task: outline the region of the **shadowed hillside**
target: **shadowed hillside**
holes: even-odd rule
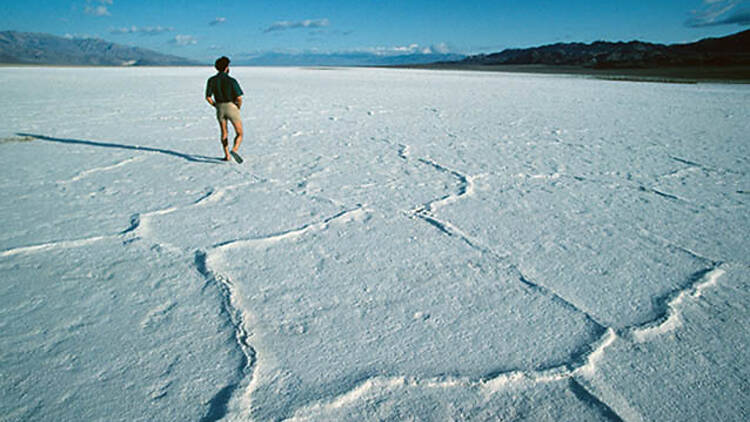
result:
[[[146,66],[185,65],[197,65],[197,62],[181,57],[163,54],[147,49],[116,44],[101,39],[85,38],[76,38],[72,39],[41,33],[27,33],[11,31],[0,32],[0,63],[11,64],[68,65]]]

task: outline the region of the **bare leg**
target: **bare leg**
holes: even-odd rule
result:
[[[227,161],[229,160],[228,139],[228,129],[226,120],[220,120],[221,138],[221,142],[223,147],[224,155],[224,160]]]
[[[243,139],[243,128],[241,120],[233,121],[235,120],[231,121],[236,133],[233,146],[232,151],[237,152]],[[226,128],[226,121],[224,124]]]

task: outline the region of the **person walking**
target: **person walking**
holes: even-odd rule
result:
[[[237,80],[228,75],[230,59],[224,56],[215,61],[215,67],[219,73],[208,79],[205,93],[206,101],[216,108],[216,115],[220,126],[221,136],[221,141],[224,153],[223,161],[229,161],[231,155],[238,163],[242,163],[244,159],[237,153],[243,138],[243,129],[240,114],[240,109],[242,106],[242,98],[243,92]],[[231,122],[236,134],[234,139],[234,143],[231,152],[228,148],[228,130],[227,121]]]

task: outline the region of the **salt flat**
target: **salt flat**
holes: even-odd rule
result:
[[[0,420],[198,420],[202,421],[335,420],[504,420],[745,421],[748,417],[750,367],[746,351],[750,342],[750,215],[748,208],[750,185],[750,87],[741,85],[625,83],[561,76],[366,69],[232,68],[245,91],[243,164],[223,163],[213,111],[203,100],[204,82],[213,72],[202,68],[1,68],[0,81],[6,92],[0,100],[0,389]]]

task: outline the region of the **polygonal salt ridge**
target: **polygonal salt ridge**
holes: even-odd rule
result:
[[[96,167],[79,172],[76,176],[72,177],[71,179],[58,181],[58,183],[62,183],[65,184],[75,182],[87,177],[93,174],[113,170],[131,163],[139,161],[143,159],[143,157],[133,157],[120,161],[111,165]]]
[[[719,278],[726,273],[724,269],[717,267],[702,272],[695,282],[675,294],[668,304],[667,315],[659,320],[638,326],[621,329],[619,334],[612,328],[608,328],[596,343],[592,344],[590,352],[578,362],[572,361],[557,367],[536,371],[512,371],[499,374],[487,379],[475,380],[467,378],[441,378],[422,379],[411,377],[392,377],[388,378],[378,377],[368,379],[353,389],[328,401],[322,401],[297,410],[291,420],[297,420],[303,415],[311,411],[332,410],[361,399],[370,393],[379,389],[385,390],[405,386],[422,386],[428,388],[475,388],[487,395],[503,390],[520,383],[547,383],[569,380],[571,389],[579,399],[593,402],[604,413],[617,420],[622,420],[609,405],[597,397],[576,380],[575,377],[591,378],[596,372],[598,364],[605,358],[606,351],[618,338],[629,339],[642,343],[669,332],[679,326],[680,308],[685,301],[699,299],[706,289],[717,286]]]
[[[286,421],[299,421],[306,420],[306,415],[313,413],[325,413],[365,400],[373,400],[385,391],[390,391],[400,388],[418,388],[448,390],[455,389],[463,389],[474,390],[487,397],[518,385],[528,385],[559,382],[567,380],[574,384],[586,394],[592,394],[574,380],[574,376],[590,373],[595,370],[596,363],[603,358],[604,350],[616,340],[617,336],[613,329],[608,329],[587,357],[584,364],[574,368],[566,364],[558,367],[537,371],[515,371],[505,372],[486,379],[475,379],[459,377],[446,377],[424,378],[406,376],[386,377],[378,376],[367,379],[350,390],[335,397],[310,404],[296,410],[292,416]],[[604,407],[608,407],[597,398],[596,400]]]
[[[294,240],[308,233],[321,231],[327,229],[331,223],[345,223],[355,221],[362,221],[366,219],[368,215],[367,207],[359,205],[352,209],[342,211],[317,223],[309,223],[298,228],[259,237],[244,239],[237,239],[219,243],[213,246],[216,251],[220,251],[245,247],[269,247],[280,242],[287,240]]]
[[[269,247],[274,244],[287,240],[293,240],[309,233],[324,230],[332,224],[356,221],[362,221],[367,218],[368,211],[365,206],[359,204],[356,208],[342,211],[317,223],[310,223],[299,228],[258,238],[235,240],[225,242],[215,245],[207,252],[200,250],[196,251],[194,262],[196,269],[206,280],[205,288],[213,286],[218,289],[222,299],[222,314],[228,317],[230,324],[234,327],[237,343],[244,357],[239,366],[236,377],[228,381],[227,385],[218,392],[209,403],[209,410],[202,420],[209,421],[219,420],[226,415],[228,404],[237,391],[251,390],[254,379],[253,375],[257,360],[257,355],[256,351],[249,342],[250,333],[246,325],[248,318],[242,310],[241,298],[235,292],[234,284],[230,278],[223,274],[216,272],[212,269],[220,259],[220,255],[225,251],[245,247]],[[244,403],[247,408],[251,405],[249,400]],[[248,409],[242,409],[244,414]]]
[[[682,325],[681,312],[681,307],[687,300],[691,299],[696,300],[700,298],[705,290],[718,284],[718,279],[727,272],[719,267],[714,267],[697,273],[694,277],[695,281],[679,291],[675,292],[668,296],[662,316],[651,322],[627,330],[627,335],[638,343],[642,343],[650,340],[656,337],[673,331]]]
[[[64,240],[44,243],[35,245],[13,248],[0,252],[0,257],[8,257],[16,255],[40,252],[56,249],[66,249],[86,246],[100,241],[117,238],[117,235],[105,235],[103,236],[95,236],[86,238],[69,240]]]
[[[237,346],[241,350],[243,358],[239,364],[235,376],[228,380],[226,385],[209,401],[209,407],[206,414],[201,420],[208,421],[215,421],[225,417],[227,410],[227,406],[235,391],[244,390],[251,381],[253,372],[257,359],[256,351],[249,343],[249,333],[246,328],[244,314],[241,310],[241,306],[237,304],[238,297],[234,293],[233,281],[224,275],[214,272],[208,265],[208,254],[200,250],[195,253],[194,262],[196,269],[206,280],[203,290],[211,286],[217,289],[221,299],[221,314],[227,318],[229,323],[234,329]]]

